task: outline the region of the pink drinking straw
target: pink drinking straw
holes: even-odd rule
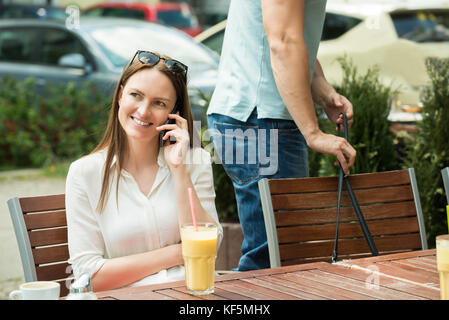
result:
[[[195,231],[198,231],[197,224],[196,216],[195,211],[194,205],[193,196],[192,188],[189,187],[188,189],[190,205],[191,209],[191,213],[194,226],[195,226]]]

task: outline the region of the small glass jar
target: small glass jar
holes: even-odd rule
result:
[[[97,296],[95,294],[92,290],[92,288],[89,274],[82,274],[79,279],[73,282],[71,286],[70,287],[70,291],[67,297],[66,296],[66,300],[97,300]]]

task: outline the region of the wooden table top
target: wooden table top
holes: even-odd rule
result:
[[[125,288],[101,292],[97,292],[97,298],[104,300],[244,300],[417,300],[440,300],[439,278],[436,266],[436,251],[433,249],[344,261],[334,264],[320,262],[252,271],[230,273],[216,277],[214,294],[203,296],[194,296],[186,293],[185,281],[180,281],[140,287]]]

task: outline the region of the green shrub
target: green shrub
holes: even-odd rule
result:
[[[446,215],[445,211],[446,199],[444,193],[441,171],[443,168],[449,166],[449,59],[428,58],[426,61],[427,72],[431,81],[431,86],[425,90],[423,98],[423,108],[422,112],[423,118],[418,124],[418,133],[410,135],[407,144],[408,148],[405,162],[406,166],[415,168],[417,180],[425,222],[428,242],[432,248],[435,244],[435,237],[440,234],[445,234],[448,232]]]
[[[222,164],[213,162],[212,166],[214,183],[214,187],[216,195],[215,202],[218,216],[220,222],[237,222],[239,221],[234,189],[232,181],[226,173]],[[212,143],[210,140],[210,136],[207,132],[207,122],[202,122],[206,124],[201,128],[201,132],[202,144],[207,151],[211,154],[212,160],[214,160],[214,151]],[[204,98],[209,104],[210,97]]]
[[[9,77],[4,77],[0,89],[0,138],[0,165],[4,166],[8,164],[12,165],[23,166],[28,164],[28,159],[39,157],[33,147],[40,138],[39,135],[30,134],[33,130],[30,125],[28,119],[35,119],[37,114],[33,111],[37,108],[38,102],[33,90],[34,82],[32,79],[26,79],[23,83]]]
[[[214,163],[212,166],[213,170],[215,191],[216,191],[216,200],[215,200],[217,212],[218,212],[220,222],[239,222],[238,213],[234,190],[233,185],[231,180],[226,173],[222,165]]]
[[[349,131],[349,139],[352,146],[356,149],[357,153],[356,159],[353,167],[350,173],[363,173],[384,171],[398,169],[398,155],[395,149],[393,134],[390,132],[388,119],[393,95],[395,91],[381,83],[379,77],[379,71],[376,66],[369,68],[365,74],[359,74],[356,68],[348,58],[345,57],[338,60],[343,70],[343,78],[341,86],[336,88],[337,92],[349,99],[353,105],[354,114],[353,119],[353,124]],[[335,157],[326,155],[321,163],[320,175],[328,176],[338,174],[338,167],[334,166]],[[329,121],[326,121],[325,128],[326,132],[336,134],[335,129],[335,125]]]
[[[1,80],[0,93],[0,148],[0,167],[37,167],[57,161],[77,158],[91,151],[98,142],[103,132],[106,119],[105,107],[110,103],[98,92],[93,84],[88,82],[84,83],[81,88],[72,83],[55,85],[47,87],[45,94],[41,96],[34,92],[35,83],[32,78],[22,81],[6,76]]]

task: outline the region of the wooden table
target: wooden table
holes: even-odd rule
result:
[[[215,294],[204,296],[193,296],[186,293],[185,282],[181,281],[141,287],[125,288],[96,293],[99,299],[110,300],[199,300],[203,299],[210,300],[328,300],[440,300],[439,280],[436,264],[436,250],[424,250],[339,262],[335,264],[320,262],[253,271],[231,273],[216,277]]]

